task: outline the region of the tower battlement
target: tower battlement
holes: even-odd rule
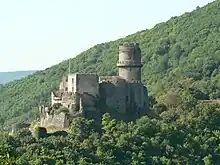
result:
[[[121,43],[120,42],[119,47],[121,46],[130,47],[139,46],[139,43],[135,43],[137,42],[133,43],[123,42],[125,43]]]
[[[128,52],[134,52],[136,48],[139,48],[139,44],[137,43],[123,43],[119,45],[119,51]]]

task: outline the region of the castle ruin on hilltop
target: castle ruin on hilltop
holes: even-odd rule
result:
[[[113,117],[120,120],[128,121],[133,120],[142,116],[145,115],[149,107],[147,88],[141,83],[141,51],[138,44],[129,44],[126,43],[119,45],[119,59],[117,64],[118,70],[118,76],[99,76],[95,74],[90,74],[70,73],[62,79],[58,91],[51,92],[51,107],[40,106],[40,126],[44,127],[48,127],[52,126],[62,128],[67,128],[70,124],[73,118],[80,116],[91,119],[100,120],[101,115],[108,112]]]

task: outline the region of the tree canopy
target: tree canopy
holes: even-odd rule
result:
[[[143,83],[147,86],[149,93],[150,108],[147,115],[135,121],[129,122],[118,121],[107,114],[102,115],[101,126],[97,127],[94,121],[83,118],[75,118],[67,132],[63,131],[48,133],[45,128],[37,127],[31,131],[27,128],[19,129],[12,133],[5,131],[0,131],[0,165],[10,164],[27,165],[31,164],[72,165],[76,164],[83,165],[107,165],[111,164],[134,165],[177,165],[188,164],[215,165],[220,164],[220,108],[219,104],[220,90],[220,0],[214,2],[178,17],[173,17],[169,21],[158,24],[150,30],[144,30],[115,41],[99,44],[82,53],[71,60],[72,72],[91,73],[95,72],[99,75],[116,75],[117,71],[118,45],[122,42],[139,42],[141,47],[143,64],[142,75]],[[1,128],[9,126],[17,122],[32,121],[38,117],[38,107],[39,103],[49,104],[51,90],[57,89],[62,76],[68,72],[68,61],[64,61],[43,71],[39,71],[23,79],[0,86],[0,124]],[[14,124],[18,128],[22,126]]]
[[[155,97],[157,101],[163,103],[169,100],[165,98],[168,94],[170,98],[171,93],[179,95],[183,101],[187,104],[187,100],[191,97],[199,100],[216,99],[220,97],[220,46],[220,26],[218,26],[220,21],[220,0],[214,2],[178,17],[173,17],[166,22],[158,24],[153,28],[149,30],[144,30],[115,41],[99,44],[83,52],[71,60],[72,72],[93,73],[98,73],[98,75],[117,75],[117,69],[116,64],[118,57],[118,45],[122,42],[139,42],[142,53],[142,60],[143,64],[142,73],[142,81],[146,85],[151,96]],[[31,121],[39,117],[37,109],[40,102],[48,104],[50,100],[50,92],[58,87],[59,82],[68,69],[68,60],[41,71],[39,71],[23,79],[9,83],[0,87],[0,124],[6,126],[10,125],[16,122],[25,121]],[[172,103],[168,106],[174,106]]]
[[[24,129],[16,132],[12,135],[5,133],[0,133],[0,164],[7,164],[28,165],[34,164],[39,165],[43,164],[58,165],[71,165],[75,164],[82,165],[107,165],[111,164],[130,165],[178,165],[186,164],[215,165],[220,164],[220,121],[220,110],[218,110],[216,105],[200,103],[192,110],[187,112],[187,115],[182,113],[178,119],[171,121],[167,121],[165,117],[163,120],[150,119],[147,115],[134,122],[125,123],[111,118],[108,114],[104,114],[102,118],[101,131],[96,126],[92,120],[88,120],[84,118],[76,118],[72,123],[67,135],[65,132],[46,133],[44,129],[36,127],[33,136],[30,131]]]

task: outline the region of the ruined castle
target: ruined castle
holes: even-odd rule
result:
[[[133,120],[142,116],[145,115],[149,107],[147,88],[141,83],[141,51],[138,43],[132,44],[125,43],[120,45],[119,46],[119,58],[117,63],[118,71],[118,75],[114,76],[99,76],[95,74],[90,74],[70,73],[66,76],[64,76],[59,86],[59,90],[51,92],[51,106],[47,107],[41,105],[39,109],[40,113],[40,125],[43,127],[47,127],[51,126],[63,128],[67,128],[70,124],[73,118],[79,116],[99,121],[102,114],[109,113],[113,117],[120,120],[128,121]]]

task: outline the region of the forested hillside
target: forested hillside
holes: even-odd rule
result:
[[[75,118],[67,131],[49,132],[44,128],[38,127],[35,122],[31,123],[30,129],[19,129],[14,132],[0,131],[0,165],[10,164],[23,165],[41,164],[60,165],[131,165],[220,165],[220,159],[220,66],[220,0],[218,0],[206,6],[178,17],[173,17],[169,21],[156,25],[152,30],[144,30],[118,40],[97,45],[82,53],[71,60],[72,66],[72,72],[97,73],[101,75],[113,75],[117,74],[116,64],[118,56],[118,44],[125,41],[132,42],[139,42],[142,52],[142,60],[144,65],[142,71],[143,82],[147,85],[150,95],[150,108],[147,115],[128,123],[115,120],[108,114],[103,115],[101,125],[97,127],[94,121],[83,118]],[[10,83],[0,87],[0,123],[5,126],[9,126],[13,123],[24,121],[31,121],[38,117],[38,103],[49,103],[51,89],[58,88],[58,84],[62,76],[68,69],[68,61],[64,61],[43,71],[39,71],[28,77]]]
[[[102,133],[100,134],[93,122],[81,118],[75,119],[68,131],[68,135],[64,132],[48,134],[36,127],[34,136],[27,130],[22,130],[12,135],[4,134],[0,133],[0,165],[8,164],[23,165],[40,165],[44,164],[53,165],[220,165],[220,130],[220,111],[216,111],[214,105],[201,104],[191,111],[187,111],[187,115],[183,116],[174,122],[161,121],[149,118],[145,116],[135,122],[128,123],[120,122],[110,118],[106,113],[102,119]]]
[[[0,72],[0,84],[5,84],[15,80],[18,80],[35,72],[36,71],[16,71],[12,72]]]
[[[186,13],[181,16],[172,18],[166,22],[158,24],[153,28],[149,30],[144,30],[115,41],[100,44],[95,46],[80,54],[71,60],[72,66],[72,72],[77,72],[92,73],[96,72],[100,75],[113,75],[117,74],[116,64],[118,56],[118,44],[125,41],[132,42],[139,42],[142,53],[142,60],[144,65],[142,71],[142,75],[143,83],[147,85],[150,95],[156,98],[159,103],[165,103],[169,106],[173,107],[178,106],[179,102],[187,107],[192,106],[190,101],[195,100],[201,100],[216,99],[220,97],[220,6],[220,0],[218,0],[202,8],[198,8],[194,11],[190,13]],[[15,122],[32,120],[38,117],[38,107],[39,103],[49,102],[51,90],[58,88],[58,84],[63,74],[66,73],[68,66],[68,61],[64,61],[43,71],[39,71],[27,77],[0,87],[0,122],[5,125],[10,125]],[[172,103],[173,98],[179,99]]]

